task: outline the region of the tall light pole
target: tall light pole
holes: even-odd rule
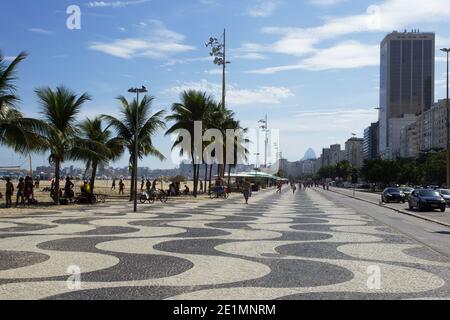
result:
[[[260,128],[264,130],[265,134],[265,168],[267,168],[268,149],[268,117],[267,114],[264,120],[260,120],[259,123],[263,125],[260,126]]]
[[[145,86],[140,87],[142,88],[131,88],[127,91],[130,93],[136,93],[137,97],[136,102],[136,113],[134,139],[134,155],[133,168],[134,172],[133,179],[134,179],[133,184],[133,192],[134,208],[134,212],[137,212],[137,191],[138,169],[139,137],[139,94],[148,92]]]
[[[276,151],[276,165],[279,165],[279,146],[277,142],[275,142],[274,141],[273,146]]]
[[[256,157],[256,165],[255,163],[256,167],[255,170],[258,171],[259,169],[259,167],[258,166],[260,153],[254,153],[254,154]]]
[[[214,64],[222,67],[222,108],[225,109],[226,105],[226,65],[232,63],[226,60],[226,28],[222,35],[223,40],[222,42],[218,39],[211,36],[209,40],[206,44],[206,47],[211,47],[210,56],[214,57]]]
[[[206,43],[206,47],[211,47],[210,56],[214,57],[214,64],[222,67],[222,110],[225,110],[226,106],[226,65],[232,63],[226,60],[226,28],[222,35],[222,41],[214,37],[210,37],[209,41]],[[219,165],[220,170],[219,170],[218,174],[221,178],[224,175],[225,165]]]
[[[446,164],[446,181],[447,187],[450,187],[450,134],[449,129],[450,120],[449,99],[449,58],[450,48],[444,48],[440,50],[444,52],[445,52],[447,56],[447,64],[446,85],[446,105],[445,103],[446,111],[446,124],[445,122],[446,131],[445,129],[446,135],[446,147],[447,151]]]

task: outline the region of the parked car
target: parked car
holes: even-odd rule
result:
[[[405,203],[406,201],[406,197],[404,193],[398,188],[387,188],[383,191],[382,196],[382,202],[387,203],[394,202],[396,202],[401,203],[399,202]]]
[[[407,202],[408,201],[410,196],[414,190],[414,188],[408,187],[400,187],[400,190],[405,194],[405,198]]]
[[[445,199],[441,196],[439,192],[435,190],[425,189],[418,190],[414,190],[411,195],[409,201],[409,205],[410,211],[417,207],[420,211],[440,209],[442,213],[445,212],[447,204]]]
[[[450,189],[440,189],[438,190],[441,196],[446,200],[447,206],[450,206]]]

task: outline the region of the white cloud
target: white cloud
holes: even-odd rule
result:
[[[357,133],[358,136],[362,136],[365,128],[372,122],[378,121],[378,111],[371,109],[342,107],[324,110],[313,107],[309,107],[306,109],[315,111],[301,111],[283,116],[275,114],[271,115],[270,120],[270,124],[271,128],[280,130],[280,147],[284,157],[293,160],[297,160],[301,158],[306,150],[311,147],[317,151],[321,151],[323,147],[338,143],[342,145],[350,138],[352,133]],[[252,126],[255,120],[243,121],[244,126]],[[299,139],[299,137],[307,137],[307,139]]]
[[[349,0],[310,0],[309,2],[314,5],[321,6],[329,6],[334,5],[348,1]]]
[[[210,61],[211,63],[213,62],[213,58],[209,56],[207,56],[205,57],[188,58],[182,59],[172,59],[168,61],[161,65],[161,67],[173,66],[179,64],[189,64],[195,62],[201,62]]]
[[[333,47],[318,51],[313,56],[303,60],[302,62],[306,69],[313,70],[342,69],[356,68],[368,66],[375,66],[379,65],[379,45],[368,46],[357,42],[344,42]]]
[[[27,30],[34,33],[36,33],[44,35],[52,35],[55,33],[53,32],[45,29],[39,28],[31,28]]]
[[[330,140],[330,136],[335,137],[329,133],[335,133],[339,135],[343,135],[343,139],[348,138],[352,132],[361,135],[370,122],[376,121],[378,117],[378,112],[372,109],[354,108],[347,108],[343,107],[338,109],[299,112],[286,119],[272,120],[272,128],[279,128],[283,131],[293,133],[299,133],[322,134],[324,141],[321,146],[325,146],[335,142]],[[328,134],[323,135],[324,132]]]
[[[230,51],[231,59],[248,60],[264,60],[268,57],[261,52],[269,52],[270,48],[258,44],[252,43],[244,43],[240,48],[232,49]]]
[[[181,43],[185,40],[185,36],[166,28],[162,22],[153,20],[141,26],[149,31],[148,35],[138,38],[129,38],[117,39],[110,42],[94,42],[89,44],[89,49],[102,52],[119,58],[130,59],[137,57],[143,57],[155,59],[164,58],[172,54],[194,50],[195,47]]]
[[[265,68],[247,71],[247,73],[260,74],[272,74],[281,72],[301,69],[306,70],[318,71],[334,69],[348,69],[379,65],[379,45],[365,45],[355,41],[350,41],[348,42],[340,43],[333,47],[317,51],[312,55],[296,64],[281,66]]]
[[[231,60],[265,60],[268,58],[264,55],[259,53],[237,53],[231,55]]]
[[[222,74],[222,69],[217,68],[215,69],[205,70],[205,73],[211,75],[218,75]]]
[[[406,28],[413,28],[426,22],[435,23],[450,19],[450,10],[448,10],[448,0],[428,0],[425,6],[422,0],[385,0],[378,6],[369,6],[366,11],[359,14],[341,17],[328,18],[322,25],[309,28],[293,28],[267,27],[262,29],[263,33],[280,36],[279,40],[270,44],[247,44],[243,46],[246,52],[262,54],[269,52],[294,56],[304,58],[298,64],[284,66],[278,66],[262,69],[259,73],[271,73],[299,69],[306,69],[319,70],[337,68],[353,68],[376,65],[375,56],[375,44],[359,44],[354,47],[355,53],[345,53],[341,51],[345,46],[341,44],[330,45],[326,48],[318,48],[323,41],[335,41],[352,34],[374,32],[390,32],[394,30],[402,30]],[[336,57],[343,57],[345,61],[331,61]],[[437,38],[437,43],[442,43],[448,39],[442,38]],[[364,52],[364,48],[369,49],[369,52]]]
[[[354,132],[358,134],[362,134],[365,128],[372,122],[377,120],[378,116],[378,111],[371,109],[365,109],[359,108],[355,109],[343,108],[339,108],[341,109],[310,112],[299,112],[296,116],[296,129],[300,132],[323,132],[321,133],[339,132],[342,136],[342,134],[350,136],[351,132]],[[335,141],[329,141],[328,143],[324,143],[323,145],[329,145]],[[312,121],[315,125],[311,125]],[[330,136],[327,134],[328,140]]]
[[[252,5],[249,6],[247,10],[247,14],[252,17],[267,17],[273,14],[276,9],[281,5],[281,1],[279,0],[254,0]]]
[[[294,96],[294,95],[290,89],[285,87],[276,87],[272,86],[268,87],[260,87],[256,89],[241,89],[236,86],[230,85],[227,90],[227,100],[230,105],[252,105],[257,106],[262,104],[269,105],[276,105],[280,104],[287,99]],[[202,80],[198,82],[186,82],[163,91],[162,94],[170,94],[177,95],[184,91],[191,90],[204,91],[216,97],[217,99],[221,97],[222,86],[219,84],[211,83],[206,80]]]
[[[116,8],[126,7],[132,5],[136,5],[145,3],[150,1],[152,0],[137,0],[133,1],[114,1],[110,2],[102,1],[93,1],[88,3],[89,8],[103,8],[107,7]]]

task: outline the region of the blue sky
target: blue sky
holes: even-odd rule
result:
[[[202,89],[220,97],[220,70],[212,63],[204,44],[211,35],[218,37],[226,26],[229,52],[228,95],[229,105],[247,127],[255,127],[258,120],[268,114],[271,128],[280,129],[282,155],[291,160],[299,160],[310,146],[319,154],[322,147],[337,143],[343,144],[354,132],[361,136],[364,128],[377,119],[376,107],[379,101],[379,43],[385,34],[393,30],[415,29],[437,32],[437,48],[450,45],[450,13],[448,0],[186,0],[110,0],[106,1],[44,0],[40,1],[18,0],[2,0],[0,7],[5,19],[0,20],[0,49],[9,59],[24,49],[31,55],[19,68],[19,94],[22,100],[21,110],[27,115],[39,117],[39,109],[34,92],[35,87],[64,84],[79,92],[88,92],[95,98],[85,106],[81,119],[104,113],[117,114],[119,107],[114,98],[120,94],[126,95],[128,87],[146,85],[155,97],[155,110],[168,109],[178,98],[179,92],[187,88]],[[436,99],[444,98],[444,59],[437,49],[436,72]],[[70,5],[78,5],[81,9],[81,30],[68,30],[66,8]],[[26,160],[1,147],[0,165],[26,165]],[[155,143],[170,159],[170,139],[162,136],[155,137]],[[175,166],[171,161],[163,162],[148,158],[141,165],[156,168],[171,168]],[[45,155],[34,156],[36,166],[47,164]],[[114,165],[126,166],[128,155]]]

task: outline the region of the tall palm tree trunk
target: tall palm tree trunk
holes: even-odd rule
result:
[[[97,171],[98,163],[97,161],[94,161],[92,165],[92,172],[90,181],[91,195],[94,195],[94,191],[95,185],[96,175]]]
[[[212,192],[211,191],[212,181],[212,176],[213,166],[211,163],[210,167],[209,178],[209,188],[208,193]]]
[[[135,183],[134,182],[135,173],[134,166],[134,160],[132,160],[131,177],[130,195],[130,196],[129,200],[130,202],[134,200],[134,192],[135,194],[134,187]]]
[[[60,187],[60,169],[61,163],[59,159],[56,159],[55,162],[55,175],[54,194],[55,197],[54,202],[57,205],[61,204],[60,203],[60,191],[59,193]]]
[[[208,172],[208,164],[205,163],[205,174],[204,183],[205,181],[204,186],[204,190],[202,190],[205,194],[207,189]]]
[[[194,197],[197,197],[198,178],[198,175],[197,164],[194,163],[193,166],[193,183],[194,187],[193,194]]]
[[[201,166],[199,163],[197,166],[197,187],[196,185],[197,195],[198,193],[199,188],[200,176],[200,170]]]

